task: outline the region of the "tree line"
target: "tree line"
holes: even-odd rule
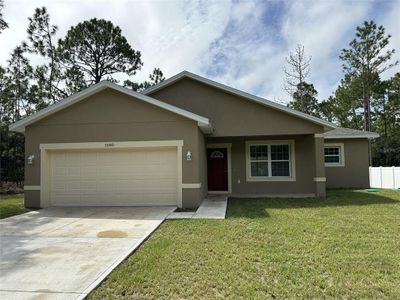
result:
[[[1,161],[0,169],[2,182],[8,181],[22,183],[24,178],[24,135],[8,131],[8,126],[24,117],[59,101],[93,84],[106,80],[118,83],[117,75],[122,74],[129,78],[122,82],[124,86],[136,91],[140,91],[164,80],[163,72],[156,67],[145,82],[136,82],[133,78],[143,65],[140,51],[133,49],[122,33],[121,28],[106,20],[93,18],[79,23],[69,29],[63,38],[56,40],[58,26],[52,22],[50,15],[45,7],[36,8],[32,16],[28,18],[27,39],[13,49],[5,66],[0,66],[0,127],[1,139],[0,143]],[[3,0],[0,0],[0,33],[9,27],[3,16]],[[29,60],[34,57],[43,63],[33,66]]]
[[[356,28],[355,37],[349,44],[348,48],[342,49],[339,56],[342,62],[343,77],[335,92],[327,99],[319,102],[317,98],[318,94],[313,84],[307,81],[311,70],[310,65],[311,57],[306,56],[304,46],[298,45],[295,50],[286,59],[284,88],[293,99],[287,106],[311,115],[316,116],[334,123],[338,126],[361,130],[378,132],[380,138],[370,141],[370,165],[379,166],[400,166],[400,73],[396,72],[392,77],[383,81],[380,74],[398,65],[399,61],[392,61],[395,50],[390,48],[389,44],[391,36],[386,34],[383,26],[379,26],[373,21],[367,21]]]

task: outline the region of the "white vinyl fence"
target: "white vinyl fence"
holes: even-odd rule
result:
[[[370,187],[375,188],[380,188],[395,189],[400,188],[400,167],[370,167],[369,170],[370,183]]]

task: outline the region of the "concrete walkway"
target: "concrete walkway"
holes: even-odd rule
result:
[[[117,266],[145,240],[163,221],[175,208],[171,207],[106,207],[58,208],[52,207],[0,220],[0,299],[82,299],[91,291]]]
[[[221,195],[209,195],[202,203],[196,212],[172,212],[166,219],[192,219],[190,218],[197,219],[225,219],[226,212],[227,206],[227,196]]]

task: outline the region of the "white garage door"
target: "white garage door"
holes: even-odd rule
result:
[[[52,153],[50,167],[50,197],[51,205],[58,206],[93,206],[152,205],[177,205],[177,155],[176,148],[152,148],[154,149],[126,150],[66,151]]]

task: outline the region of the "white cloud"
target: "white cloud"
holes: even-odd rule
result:
[[[400,12],[400,1],[394,1],[390,7],[387,15],[382,20],[382,25],[386,28],[386,33],[391,35],[390,44],[389,42],[388,48],[396,50],[395,55],[393,57],[393,62],[397,60],[400,62],[400,22],[399,18]],[[382,74],[382,78],[387,79],[394,75],[396,72],[400,72],[400,67],[398,66],[388,70]]]
[[[51,16],[52,22],[59,26],[58,38],[63,37],[70,27],[83,20],[95,17],[108,19],[122,28],[123,33],[134,48],[141,51],[144,67],[135,78],[139,81],[144,80],[154,67],[160,67],[168,78],[184,69],[207,76],[237,88],[275,100],[287,101],[288,97],[282,89],[284,59],[297,43],[304,44],[307,54],[312,55],[312,74],[309,80],[315,84],[321,98],[327,98],[334,90],[342,76],[340,62],[338,58],[341,49],[347,46],[355,31],[355,27],[372,16],[371,8],[375,5],[372,1],[302,1],[263,2],[249,1],[238,2],[224,1],[179,1],[79,0],[5,0],[4,16],[10,27],[0,35],[0,64],[5,64],[11,50],[26,38],[27,18],[32,15],[36,7],[46,6]],[[400,1],[393,1],[392,5],[384,6],[391,8],[380,12],[375,22],[382,23],[393,36],[391,45],[397,49],[397,59],[399,59],[400,47],[398,12],[400,8]],[[390,76],[395,70],[391,70],[384,76]],[[281,10],[273,10],[279,5]]]
[[[151,8],[149,16],[151,24],[139,46],[142,51],[144,62],[152,66],[149,70],[150,72],[153,67],[158,66],[164,71],[167,76],[171,76],[184,69],[198,72],[201,67],[201,59],[205,51],[207,51],[209,44],[221,34],[229,21],[230,2],[217,1],[206,6],[201,2],[186,3],[178,2],[173,6],[168,2],[163,2],[162,6]]]
[[[197,72],[201,67],[200,62],[202,53],[207,50],[209,44],[221,34],[229,21],[229,14],[231,3],[227,1],[208,2],[206,6],[202,1],[185,2],[179,1],[131,1],[127,0],[115,1],[98,1],[94,0],[76,1],[56,1],[48,0],[34,1],[6,0],[4,14],[10,28],[4,31],[0,36],[0,63],[4,64],[13,48],[20,44],[22,40],[26,40],[26,29],[28,25],[28,17],[32,16],[36,7],[46,6],[53,22],[59,26],[58,38],[63,37],[69,28],[83,20],[96,17],[110,20],[115,24],[121,27],[123,33],[134,48],[141,51],[144,66],[135,78],[137,80],[145,79],[154,67],[160,67],[168,77],[184,69],[188,69]]]

